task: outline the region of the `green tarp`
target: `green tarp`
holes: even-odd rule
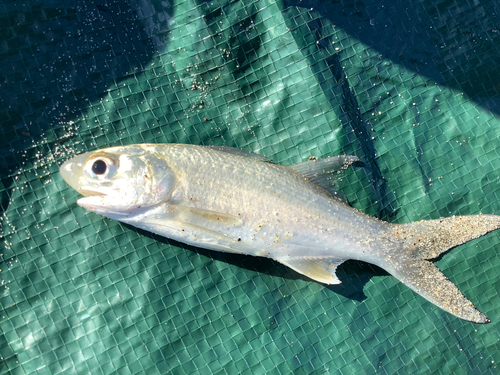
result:
[[[0,308],[0,374],[182,374],[186,373],[243,374],[375,374],[497,374],[500,357],[500,234],[495,232],[453,250],[435,263],[493,322],[485,326],[464,322],[438,309],[377,267],[351,260],[339,268],[342,285],[329,287],[314,282],[271,260],[213,252],[180,244],[89,213],[75,204],[78,194],[66,185],[58,172],[61,163],[77,153],[110,146],[144,142],[225,145],[258,152],[283,165],[343,153],[358,155],[364,163],[347,171],[340,185],[352,205],[372,215],[397,223],[448,216],[500,212],[500,69],[500,5],[494,1],[372,1],[310,1],[40,0],[6,0],[0,3],[0,175],[1,179]]]

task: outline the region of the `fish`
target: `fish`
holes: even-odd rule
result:
[[[171,143],[167,144],[139,144],[107,148],[78,155],[63,163],[60,170],[63,180],[84,197],[77,200],[78,205],[95,213],[186,244],[211,250],[270,258],[319,283],[332,285],[341,283],[335,272],[345,260],[358,260],[373,264],[383,269],[414,291],[443,310],[467,321],[484,324],[490,322],[431,261],[450,249],[500,228],[500,216],[483,214],[451,217],[400,224],[380,220],[350,206],[343,195],[334,187],[340,172],[361,160],[354,155],[342,155],[310,160],[289,166],[277,165],[262,155],[226,146],[203,146]]]

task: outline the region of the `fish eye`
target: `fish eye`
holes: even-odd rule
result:
[[[85,173],[88,178],[101,180],[112,177],[117,169],[117,162],[112,158],[107,156],[101,155],[95,155],[87,160],[85,167]]]
[[[106,170],[108,169],[107,165],[105,161],[101,159],[96,159],[92,165],[92,172],[97,175],[101,175],[105,174]]]

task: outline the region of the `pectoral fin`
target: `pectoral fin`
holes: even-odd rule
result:
[[[155,217],[156,218],[149,218],[139,223],[132,224],[139,228],[186,244],[218,251],[242,254],[252,254],[253,249],[241,242],[241,239],[235,238],[213,230],[186,222]]]
[[[236,253],[247,254],[252,254],[252,249],[242,243],[241,239],[232,237],[227,229],[239,226],[243,224],[243,220],[237,216],[218,212],[180,205],[169,205],[164,207],[164,210],[153,215],[149,214],[131,218],[121,218],[120,221],[127,223],[144,230],[155,233],[159,235],[195,246],[207,248],[213,250]]]
[[[284,258],[275,259],[279,262],[289,267],[297,272],[306,276],[316,281],[327,284],[340,284],[341,282],[336,275],[336,268],[345,261],[343,260],[331,258],[307,257],[288,257]]]
[[[166,207],[164,216],[157,215],[153,218],[158,219],[163,217],[168,219],[191,224],[199,227],[212,229],[223,226],[224,228],[239,226],[243,224],[242,219],[234,215],[187,206],[179,205],[170,205]]]

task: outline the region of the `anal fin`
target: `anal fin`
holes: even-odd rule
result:
[[[326,257],[284,257],[275,259],[279,262],[287,266],[295,271],[321,283],[328,284],[340,284],[341,282],[336,275],[336,268],[345,261],[343,260]]]

